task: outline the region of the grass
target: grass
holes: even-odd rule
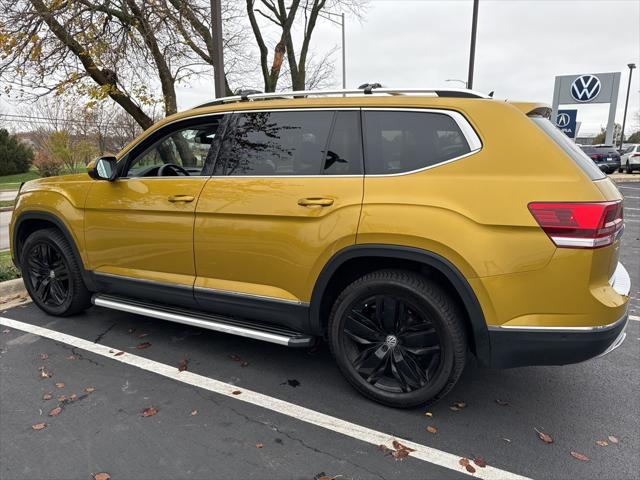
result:
[[[20,277],[20,273],[15,267],[11,259],[11,255],[9,250],[0,252],[0,282],[13,279]]]
[[[21,174],[10,175],[4,176],[0,176],[0,191],[10,191],[17,190],[22,182],[24,182],[38,178],[40,178],[40,175],[37,169],[31,168],[29,171]],[[61,175],[65,175],[80,172],[74,172],[67,170],[63,170]],[[81,166],[78,171],[82,172],[87,171]]]
[[[7,207],[13,207],[14,205],[14,200],[0,200],[0,209]]]

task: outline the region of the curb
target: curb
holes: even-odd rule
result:
[[[0,212],[13,211],[14,209],[14,207],[0,207]]]
[[[615,174],[613,175],[608,175],[608,179],[609,178],[616,183],[631,183],[640,182],[640,175],[628,174]]]
[[[5,297],[19,295],[26,295],[27,293],[22,278],[16,278],[18,279],[8,280],[0,283],[0,298]]]

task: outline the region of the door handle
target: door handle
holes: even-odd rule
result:
[[[303,198],[298,200],[298,205],[311,207],[315,206],[324,207],[331,206],[334,202],[334,200],[330,198],[312,197],[314,198]]]
[[[173,195],[168,197],[168,201],[172,203],[189,203],[193,201],[194,201],[195,197],[194,196],[186,195]]]

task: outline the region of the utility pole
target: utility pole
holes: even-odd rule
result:
[[[630,90],[631,86],[632,74],[633,70],[637,66],[633,63],[628,64],[629,70],[629,74],[628,87],[626,96],[622,127],[621,134],[620,145],[620,149],[622,149],[624,138],[624,134],[626,123],[626,119],[628,104]]]
[[[211,14],[212,38],[214,49],[214,56],[213,60],[214,72],[214,81],[216,98],[224,97],[226,92],[225,85],[223,50],[222,30],[221,9],[221,0],[211,0]]]
[[[468,90],[473,88],[474,63],[475,61],[476,36],[477,32],[477,22],[478,14],[479,0],[474,0],[473,9],[472,26],[471,41],[470,50],[469,65],[467,85]]]

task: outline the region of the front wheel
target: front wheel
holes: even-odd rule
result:
[[[329,340],[332,352],[342,373],[351,384],[364,395],[380,403],[395,407],[408,408],[435,402],[444,396],[455,385],[465,366],[467,347],[465,331],[458,306],[433,281],[413,272],[398,270],[381,270],[364,276],[347,287],[338,297],[333,307],[329,322]]]
[[[628,161],[626,162],[626,166],[625,173],[628,174],[632,174],[633,171],[630,165],[630,162]]]
[[[23,245],[20,264],[25,286],[31,298],[38,307],[48,314],[58,316],[67,316],[81,312],[90,306],[90,293],[84,284],[82,277],[81,267],[66,239],[59,230],[51,228],[36,231],[27,238]]]

